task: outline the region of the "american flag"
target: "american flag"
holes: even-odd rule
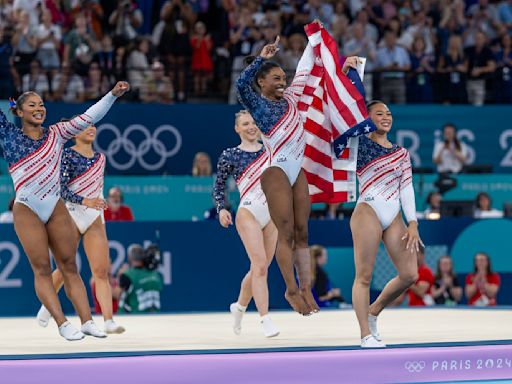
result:
[[[314,61],[305,87],[299,103],[299,109],[302,113],[307,139],[303,168],[308,179],[311,201],[333,203],[351,201],[355,200],[356,192],[357,136],[368,133],[376,129],[372,121],[368,117],[361,80],[355,70],[349,71],[350,79],[341,70],[336,43],[325,29],[313,22],[305,27],[311,49],[306,49],[304,55],[314,55]],[[304,69],[298,67],[297,73]]]

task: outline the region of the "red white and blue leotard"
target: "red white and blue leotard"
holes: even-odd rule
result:
[[[294,185],[302,166],[306,141],[306,137],[303,127],[303,122],[297,105],[301,94],[308,78],[308,73],[304,71],[296,74],[290,86],[285,90],[283,99],[276,101],[270,100],[255,92],[252,87],[257,71],[264,62],[264,58],[258,57],[242,73],[236,84],[241,103],[251,114],[262,133],[263,142],[269,155],[269,166],[275,166],[281,168],[287,176],[291,185]]]
[[[99,216],[104,223],[103,211],[90,208],[82,204],[84,198],[103,198],[104,178],[104,172],[106,161],[104,154],[98,153],[94,153],[93,158],[87,158],[71,148],[66,148],[63,154],[61,166],[61,196],[66,201],[66,206],[78,229],[81,234],[85,233]]]
[[[402,208],[407,221],[416,221],[416,213],[410,156],[406,149],[395,144],[390,148],[383,147],[364,135],[359,137],[359,141],[357,165],[357,173],[359,184],[359,197],[357,203],[365,203],[371,206],[379,219],[383,230],[387,228],[399,213]]]
[[[36,213],[44,224],[49,220],[60,197],[60,172],[61,160],[64,144],[70,139],[84,130],[90,125],[95,123],[102,119],[117,98],[110,92],[84,113],[67,122],[61,122],[51,126],[45,130],[42,138],[35,141],[24,134],[22,129],[7,121],[5,116],[0,110],[0,143],[9,166],[9,171],[13,180],[16,193],[16,203],[24,204]]]
[[[250,211],[263,229],[271,220],[266,199],[260,184],[260,177],[262,172],[268,165],[268,155],[263,148],[256,152],[250,152],[244,151],[237,147],[225,149],[219,158],[217,166],[217,176],[214,188],[214,198],[216,202],[217,212],[224,208],[226,199],[225,195],[226,183],[229,176],[234,176],[240,195],[240,199],[239,208],[244,208]]]

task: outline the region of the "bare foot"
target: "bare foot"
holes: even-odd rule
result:
[[[308,305],[307,305],[302,296],[299,292],[298,290],[294,291],[290,291],[288,289],[285,293],[285,298],[293,309],[295,311],[305,316],[309,316],[311,312]]]
[[[305,287],[300,289],[300,293],[306,304],[310,307],[311,311],[309,312],[313,313],[316,313],[320,311],[320,309],[315,300],[309,287],[307,288]]]

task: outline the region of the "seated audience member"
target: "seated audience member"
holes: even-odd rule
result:
[[[415,284],[412,285],[408,291],[409,301],[409,306],[420,306],[433,305],[434,301],[431,295],[432,286],[434,285],[434,276],[431,270],[425,263],[425,248],[421,245],[418,254],[418,278]]]
[[[0,214],[0,223],[13,223],[13,213],[12,211],[15,200],[13,197],[9,202],[8,206],[8,210]]]
[[[426,200],[427,203],[427,207],[423,213],[423,217],[426,219],[440,219],[440,211],[442,196],[438,191],[434,191],[429,193]]]
[[[107,200],[108,207],[104,214],[106,221],[135,221],[131,210],[128,206],[123,204],[123,197],[122,192],[119,187],[113,187],[109,189]]]
[[[501,281],[499,274],[492,271],[490,258],[485,252],[480,252],[475,255],[474,262],[474,272],[467,275],[465,283],[465,293],[469,305],[482,306],[494,306],[497,304],[496,299],[497,293],[498,293]]]
[[[453,269],[452,259],[448,256],[443,256],[437,260],[437,268],[434,285],[432,289],[432,296],[436,304],[445,305],[457,305],[460,301],[462,297],[462,288]]]
[[[443,141],[437,142],[434,147],[433,154],[433,161],[437,166],[437,171],[440,173],[459,173],[466,163],[468,154],[467,146],[457,138],[456,129],[455,124],[448,123],[443,126]]]
[[[206,152],[197,152],[194,157],[192,168],[192,176],[197,177],[212,176],[212,166],[211,162],[210,157]]]
[[[484,192],[480,192],[477,196],[475,200],[475,205],[474,218],[502,218],[504,214],[503,215],[503,211],[492,208],[492,202],[490,196]]]
[[[153,246],[143,249],[139,244],[131,244],[128,249],[128,258],[129,266],[125,267],[120,270],[119,285],[121,292],[119,306],[119,313],[129,313],[133,314],[160,311],[161,307],[160,293],[163,289],[163,280],[162,276],[156,269],[158,264],[154,262],[157,249]]]
[[[314,297],[320,307],[328,307],[341,304],[345,302],[344,298],[342,297],[340,289],[331,287],[331,283],[327,274],[323,268],[327,263],[328,259],[327,250],[323,247],[318,245],[314,245],[310,248],[313,277],[314,276],[312,284]]]

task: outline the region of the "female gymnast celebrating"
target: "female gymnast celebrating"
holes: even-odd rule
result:
[[[387,135],[391,129],[393,120],[391,112],[385,104],[379,101],[373,101],[368,104],[368,113],[378,129],[367,136],[360,136],[357,160],[357,172],[360,196],[350,222],[353,239],[356,271],[352,294],[353,305],[361,329],[361,346],[366,348],[385,347],[377,330],[377,317],[384,308],[409,288],[417,279],[417,252],[422,244],[418,233],[410,157],[407,150],[389,141]],[[369,306],[369,289],[377,251],[382,240],[398,272],[398,276],[390,280],[374,303]],[[406,228],[401,213],[401,207],[409,224]]]
[[[229,176],[234,176],[240,193],[240,202],[236,217],[236,227],[251,262],[250,269],[242,281],[238,301],[229,307],[234,319],[233,329],[236,334],[240,334],[242,317],[252,297],[254,297],[255,303],[261,318],[263,332],[266,337],[273,337],[278,335],[279,331],[273,324],[268,314],[269,299],[267,281],[267,271],[276,250],[277,230],[270,217],[266,200],[260,184],[260,176],[268,161],[268,156],[262,144],[258,140],[261,134],[251,115],[245,110],[241,110],[235,116],[235,130],[239,134],[241,142],[238,146],[224,150],[219,158],[217,168],[217,176],[214,191],[214,196],[221,225],[227,228],[233,222],[230,212],[224,208],[226,199],[225,195],[226,183]]]
[[[65,202],[75,227],[75,236],[77,246],[82,236],[85,251],[89,262],[96,287],[96,294],[105,323],[104,329],[106,333],[122,333],[126,330],[113,321],[112,292],[109,280],[110,263],[108,242],[104,223],[103,210],[107,208],[107,202],[103,199],[104,171],[106,162],[104,154],[95,152],[92,145],[96,136],[96,129],[95,125],[90,125],[87,129],[75,137],[75,145],[64,150],[61,166],[61,195]],[[43,305],[37,315],[39,325],[46,327],[51,316],[50,312]],[[58,268],[52,274],[53,284],[57,292],[61,289],[63,282],[63,276]]]
[[[69,340],[80,340],[86,334],[98,337],[106,336],[92,320],[86,292],[83,282],[77,271],[75,259],[76,245],[72,220],[64,203],[60,198],[60,165],[64,144],[89,126],[102,119],[117,98],[125,93],[130,87],[127,82],[118,82],[112,90],[83,114],[67,122],[60,122],[46,129],[42,127],[46,114],[44,103],[40,96],[34,92],[27,92],[21,95],[13,106],[14,113],[21,119],[22,127],[18,128],[13,124],[8,122],[4,114],[0,112],[0,141],[16,191],[16,198],[13,210],[15,230],[33,269],[35,290],[40,301],[49,311],[58,325],[60,335]],[[82,322],[81,330],[76,329],[66,318],[63,313],[51,279],[51,267],[48,247],[52,250],[58,267],[63,275],[66,294],[72,302]]]
[[[259,55],[242,73],[237,83],[237,88],[242,105],[250,112],[263,135],[263,140],[269,156],[269,165],[261,177],[261,185],[267,199],[270,215],[278,230],[278,240],[276,257],[286,285],[286,298],[294,310],[304,315],[308,315],[319,310],[311,292],[311,269],[308,245],[308,222],[310,211],[310,201],[307,178],[301,168],[304,156],[305,142],[305,134],[297,105],[309,73],[301,72],[296,74],[290,87],[286,88],[286,74],[277,63],[266,60],[273,57],[278,50],[279,36],[275,42],[264,47]],[[296,284],[293,266],[297,269],[300,291]],[[253,89],[253,83],[258,86],[260,94]]]

